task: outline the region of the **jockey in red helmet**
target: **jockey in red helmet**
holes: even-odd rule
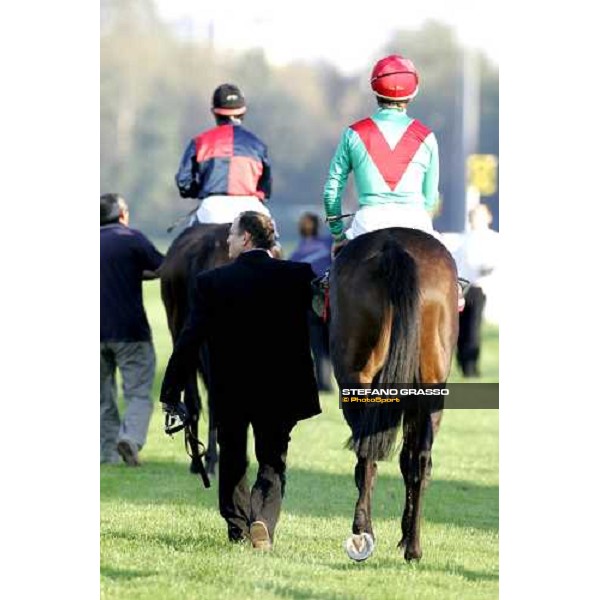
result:
[[[353,170],[358,194],[359,209],[348,231],[344,234],[341,219],[330,223],[330,229],[338,245],[347,238],[351,239],[363,233],[386,227],[403,226],[433,232],[431,214],[435,209],[438,197],[439,165],[437,140],[433,132],[419,121],[408,116],[406,112],[407,104],[418,94],[419,76],[413,62],[396,54],[378,60],[371,74],[371,87],[377,98],[378,109],[371,117],[358,121],[345,130],[331,163],[324,191],[325,212],[328,218],[342,215],[342,197],[349,173]]]
[[[408,116],[406,107],[419,91],[419,75],[412,61],[399,55],[390,55],[378,61],[373,68],[370,83],[377,100],[378,109],[372,116],[356,122],[345,130],[332,160],[324,190],[325,211],[328,219],[342,215],[342,197],[349,173],[353,170],[358,194],[359,208],[349,229],[344,233],[341,219],[328,222],[335,241],[334,253],[350,239],[371,231],[391,227],[402,227],[420,229],[438,237],[433,228],[431,216],[436,209],[438,200],[439,167],[438,144],[434,133],[421,122]]]
[[[222,84],[214,90],[212,101],[212,110],[217,126],[194,137],[189,143],[181,160],[176,180],[181,197],[203,200],[192,221],[204,223],[231,223],[242,211],[253,210],[271,216],[265,204],[271,193],[271,169],[266,146],[259,138],[241,125],[247,109],[244,96],[240,88],[232,84]]]
[[[418,93],[419,76],[416,69],[411,61],[398,55],[390,55],[377,62],[373,69],[371,77],[371,86],[373,90],[379,98],[395,101],[405,101],[413,99]]]

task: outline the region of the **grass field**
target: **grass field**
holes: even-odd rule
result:
[[[231,600],[291,598],[300,600],[405,599],[489,599],[498,597],[498,410],[446,411],[433,451],[433,481],[426,494],[422,532],[423,559],[417,564],[406,564],[397,551],[404,491],[396,460],[380,464],[373,511],[377,545],[373,557],[364,563],[352,563],[341,547],[350,530],[356,494],[353,482],[353,455],[341,447],[348,433],[334,394],[321,396],[323,415],[300,423],[293,432],[288,461],[288,483],[274,551],[268,555],[255,553],[250,547],[228,544],[224,524],[217,510],[216,484],[209,490],[201,489],[198,479],[188,474],[188,461],[180,434],[172,440],[162,433],[162,416],[157,405],[151,424],[148,442],[141,455],[144,466],[134,470],[123,466],[101,466],[101,593],[103,598],[209,599]],[[171,347],[157,282],[145,284],[145,302],[153,330],[158,362],[155,399]],[[498,330],[486,327],[481,381],[498,381]],[[256,465],[252,461],[250,477],[255,475]],[[461,381],[454,373],[451,381]]]

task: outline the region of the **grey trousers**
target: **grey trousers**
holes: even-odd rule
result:
[[[100,446],[101,462],[121,462],[116,449],[118,441],[125,439],[136,444],[140,450],[146,442],[148,428],[153,408],[151,395],[156,363],[154,348],[151,342],[101,342],[100,347]],[[118,410],[117,399],[116,369],[118,368],[121,374],[125,407],[125,412],[121,420]]]

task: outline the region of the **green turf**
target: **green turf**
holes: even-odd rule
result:
[[[348,433],[335,396],[322,395],[323,415],[301,423],[294,431],[288,459],[288,484],[274,551],[269,555],[257,554],[251,548],[230,545],[226,540],[225,526],[217,511],[216,487],[205,491],[187,470],[188,463],[180,436],[172,440],[162,433],[162,418],[157,406],[152,420],[148,442],[141,455],[144,465],[139,469],[129,469],[122,465],[101,467],[101,592],[103,598],[212,599],[369,599],[489,599],[498,597],[498,410],[446,411],[433,452],[433,481],[426,494],[421,538],[424,555],[420,564],[406,564],[395,548],[400,536],[400,516],[404,493],[396,461],[381,463],[373,507],[377,545],[373,557],[360,565],[347,559],[341,543],[349,534],[356,495],[353,480],[353,456],[341,446]],[[171,349],[157,282],[146,284],[146,306],[153,329],[158,361],[155,396]],[[481,380],[497,381],[498,330],[486,327]],[[256,468],[252,461],[251,477]]]

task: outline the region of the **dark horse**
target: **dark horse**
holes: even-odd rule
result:
[[[336,379],[340,386],[366,388],[384,384],[442,384],[446,382],[458,333],[457,290],[456,266],[451,255],[437,238],[418,230],[401,228],[389,228],[361,235],[347,244],[334,261],[330,283],[331,319],[330,325],[331,355]],[[420,524],[424,490],[431,473],[431,451],[434,438],[440,426],[443,404],[427,400],[440,396],[418,396],[418,401],[407,403],[344,405],[344,416],[352,431],[348,446],[356,452],[355,482],[359,492],[352,527],[353,534],[345,544],[348,555],[355,560],[364,560],[373,552],[374,537],[371,519],[371,503],[377,469],[376,461],[387,459],[395,449],[398,430],[403,426],[403,445],[398,459],[407,494],[402,519],[402,537],[398,545],[406,560],[421,559]]]
[[[174,241],[168,251],[161,269],[161,294],[173,343],[174,343],[183,327],[194,291],[195,274],[229,263],[227,239],[231,224],[199,224],[183,231]],[[190,426],[191,440],[186,439],[191,455],[190,471],[199,474],[202,457],[193,438],[198,439],[198,421],[202,405],[195,372],[187,381],[184,392],[184,401],[192,421]],[[209,429],[208,446],[206,454],[206,470],[209,475],[214,475],[217,461],[217,446],[216,431],[211,414],[210,398],[208,402],[209,420]],[[198,372],[205,384],[206,389],[210,390],[207,349],[203,345],[198,358]]]

